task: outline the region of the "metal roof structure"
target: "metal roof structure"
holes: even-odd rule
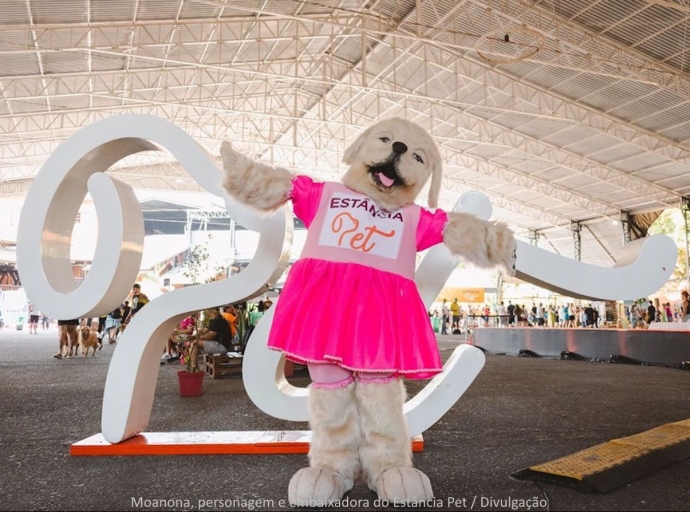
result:
[[[582,261],[609,266],[623,243],[620,215],[647,213],[678,206],[690,193],[690,67],[689,0],[0,0],[0,196],[24,194],[42,163],[61,141],[88,123],[119,113],[148,113],[175,122],[214,155],[225,138],[253,156],[323,179],[336,179],[344,169],[340,161],[345,148],[362,128],[383,117],[403,116],[426,127],[439,143],[445,164],[441,205],[449,209],[464,190],[481,190],[492,200],[495,218],[507,222],[519,236],[537,238],[539,245],[567,256],[573,256],[572,222],[581,225]],[[109,172],[137,187],[199,191],[185,171],[166,154],[150,153],[125,160]]]

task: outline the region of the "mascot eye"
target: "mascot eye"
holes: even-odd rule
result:
[[[422,157],[415,153],[413,156],[416,161],[422,164],[424,164],[424,161]]]
[[[385,137],[380,137],[380,140],[384,143],[388,143],[390,142],[390,138],[383,136]]]

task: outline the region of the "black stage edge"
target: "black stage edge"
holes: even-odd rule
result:
[[[476,328],[473,332],[473,344],[486,352],[519,356],[544,357],[593,360],[599,361],[669,366],[679,368],[690,359],[690,331],[669,331],[609,329],[496,328]]]

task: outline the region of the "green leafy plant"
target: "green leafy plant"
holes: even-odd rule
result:
[[[192,355],[194,351],[194,347],[198,344],[198,330],[196,327],[193,335],[179,334],[173,337],[178,349],[178,351],[181,355],[181,361],[185,366],[186,371],[193,373],[200,371],[198,363]]]

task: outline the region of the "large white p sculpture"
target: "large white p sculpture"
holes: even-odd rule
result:
[[[27,197],[20,219],[18,241],[18,266],[26,293],[39,309],[56,318],[67,319],[97,316],[114,310],[127,295],[138,274],[143,250],[144,230],[141,208],[131,187],[105,174],[107,169],[122,158],[141,151],[167,149],[205,190],[223,198],[229,215],[243,226],[261,232],[256,255],[248,267],[239,274],[220,281],[173,291],[154,300],[133,319],[114,352],[105,387],[102,415],[103,437],[115,444],[142,431],[149,421],[159,368],[159,359],[169,334],[183,317],[192,311],[247,299],[261,294],[280,277],[286,267],[292,236],[292,219],[287,206],[269,218],[262,218],[234,203],[220,188],[221,174],[213,159],[185,133],[170,123],[152,116],[122,115],[102,120],[81,130],[58,147],[39,172]],[[306,390],[289,386],[282,371],[284,361],[265,347],[271,317],[269,313],[259,324],[245,357],[243,372],[247,391],[256,405],[266,412],[285,419],[307,420]],[[407,406],[412,435],[418,434],[436,422],[467,388],[483,366],[483,353],[471,347],[461,347],[446,365],[447,371],[435,379]],[[99,225],[97,247],[90,272],[79,286],[73,278],[70,254],[71,234],[79,208],[88,191],[95,201]],[[428,273],[430,287],[422,290],[425,300],[431,303],[456,264],[442,252],[430,251],[428,258],[444,261],[447,272],[440,271],[439,263],[420,267],[420,276]],[[461,358],[467,367],[462,372],[456,369]],[[273,375],[266,371],[270,364],[277,368]]]
[[[103,173],[114,163],[136,152],[167,149],[205,190],[224,199],[229,216],[241,225],[261,233],[255,258],[243,272],[221,281],[172,291],[154,300],[133,319],[114,351],[105,387],[102,414],[103,437],[115,444],[143,431],[149,422],[159,368],[159,357],[172,330],[189,312],[259,296],[280,277],[286,267],[292,238],[292,218],[287,206],[265,219],[234,203],[220,187],[221,172],[211,157],[183,131],[163,119],[142,115],[121,115],[102,120],[83,129],[62,143],[41,169],[26,199],[19,225],[17,251],[22,284],[36,307],[54,318],[67,319],[97,316],[113,311],[127,295],[138,274],[143,250],[144,228],[140,205],[131,187]],[[654,237],[628,246],[626,258],[611,270],[584,264],[518,242],[517,274],[522,278],[572,296],[615,299],[638,298],[658,289],[672,273],[677,250],[667,237]],[[306,389],[294,387],[285,380],[282,356],[266,347],[274,307],[260,321],[247,348],[243,368],[244,387],[255,404],[266,413],[284,420],[307,421]],[[447,362],[442,373],[431,380],[421,392],[404,405],[412,437],[421,433],[441,418],[463,394],[483,367],[484,357],[480,350],[464,344],[456,349]],[[97,246],[90,272],[79,286],[73,278],[69,245],[76,216],[88,190],[95,202],[99,225]],[[427,306],[432,304],[457,263],[443,245],[430,249],[417,270],[415,281]],[[492,208],[485,195],[474,192],[462,196],[455,208],[488,220]]]

